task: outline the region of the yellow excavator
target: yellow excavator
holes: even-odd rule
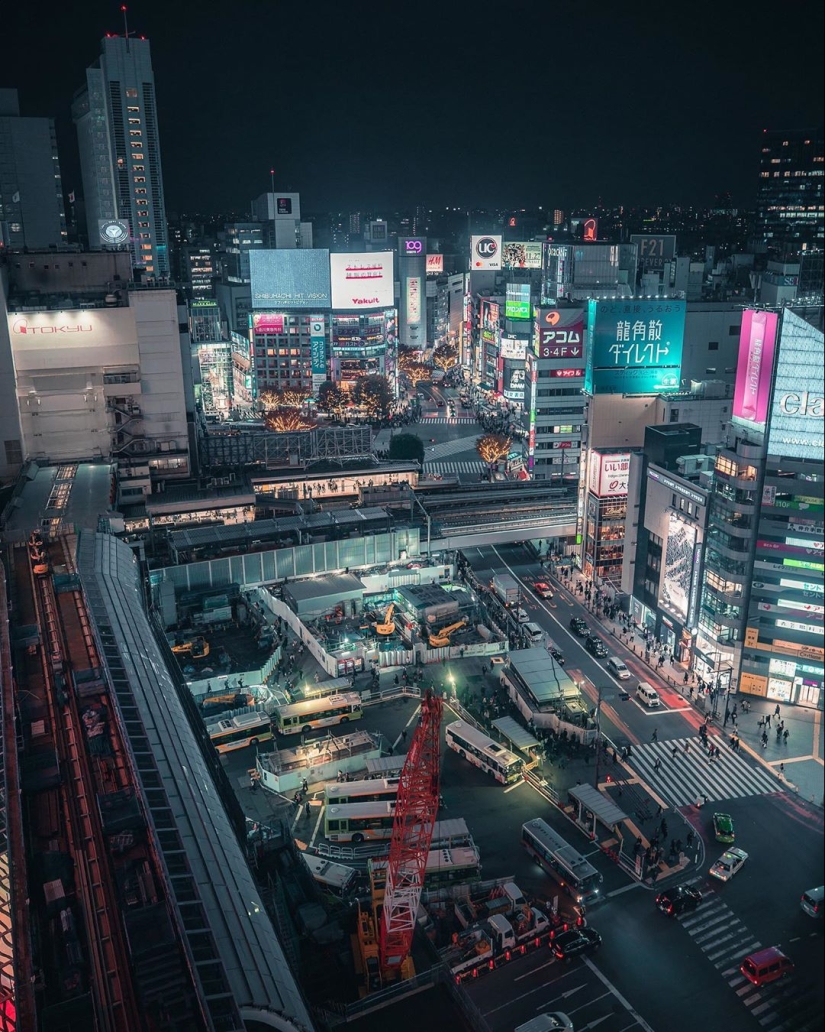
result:
[[[373,626],[378,635],[387,636],[393,634],[396,630],[392,617],[395,606],[392,602],[388,607],[384,615],[383,621],[374,623]]]
[[[438,631],[434,634],[429,636],[429,645],[435,648],[444,647],[450,645],[450,637],[453,632],[467,625],[467,619],[463,619]]]
[[[208,642],[205,638],[198,636],[187,640],[179,641],[172,645],[172,650],[176,655],[183,656],[188,656],[194,660],[206,658],[210,652],[210,647]]]

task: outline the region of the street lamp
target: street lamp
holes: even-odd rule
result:
[[[597,686],[597,702],[595,718],[596,728],[596,751],[595,774],[595,786],[598,790],[601,752],[600,737],[600,715],[602,700],[602,685]]]

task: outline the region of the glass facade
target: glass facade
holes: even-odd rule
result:
[[[759,239],[782,253],[794,253],[804,249],[823,248],[823,219],[825,212],[823,201],[823,133],[821,129],[809,131],[765,131],[762,135],[757,203],[756,231]]]

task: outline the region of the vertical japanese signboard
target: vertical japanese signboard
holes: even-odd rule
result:
[[[316,395],[320,386],[327,378],[326,338],[325,329],[325,321],[323,316],[313,315],[310,319],[310,342],[313,391]]]

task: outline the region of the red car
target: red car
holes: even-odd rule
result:
[[[554,597],[554,593],[550,586],[545,582],[538,581],[534,583],[533,588],[534,591],[537,596],[544,599],[551,599]]]

